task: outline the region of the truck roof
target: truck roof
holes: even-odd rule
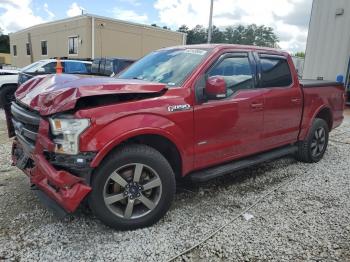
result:
[[[235,49],[239,50],[256,51],[263,51],[284,55],[284,56],[289,55],[289,53],[280,49],[273,48],[263,47],[248,45],[225,44],[197,44],[195,45],[183,45],[170,47],[162,49],[163,50],[178,49],[184,49],[188,48],[195,49],[209,49],[218,51],[224,49]]]

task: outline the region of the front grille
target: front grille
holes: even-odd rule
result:
[[[29,110],[25,108],[14,102],[13,102],[11,106],[12,121],[16,136],[20,143],[31,153],[34,149],[37,136],[39,128],[40,121],[41,119],[38,113]]]

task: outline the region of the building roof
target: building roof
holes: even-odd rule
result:
[[[153,26],[149,25],[131,22],[112,18],[108,17],[91,14],[84,14],[82,15],[76,16],[62,19],[44,23],[32,26],[18,31],[13,33],[9,33],[12,34],[21,33],[29,30],[39,28],[45,26],[51,25],[68,22],[74,21],[89,17],[92,18],[99,19],[107,21],[120,23],[123,24],[152,29],[154,30],[166,32],[176,34],[187,35],[186,33],[174,31]]]

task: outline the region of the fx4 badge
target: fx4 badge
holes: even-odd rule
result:
[[[168,106],[168,111],[171,112],[181,111],[190,110],[191,108],[192,107],[188,104],[184,104],[180,105],[176,105]]]

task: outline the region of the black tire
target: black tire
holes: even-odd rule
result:
[[[325,120],[317,118],[314,121],[306,140],[299,142],[298,149],[296,156],[297,160],[307,163],[314,163],[320,161],[323,157],[328,145],[329,132],[329,128]],[[321,139],[320,132],[325,132]],[[319,143],[324,140],[324,144],[319,144]],[[316,144],[316,151],[315,148],[315,142]],[[321,145],[323,145],[322,147],[321,149]]]
[[[15,100],[15,99],[14,95],[17,88],[17,86],[15,85],[7,85],[0,88],[0,108],[5,108],[5,106],[8,106],[11,102]]]
[[[88,199],[89,205],[93,213],[104,223],[109,226],[119,230],[130,230],[150,226],[157,222],[163,217],[170,207],[174,197],[176,188],[175,175],[169,163],[160,152],[146,145],[131,144],[123,147],[110,154],[101,164],[93,174],[92,183],[92,190]],[[134,218],[125,218],[127,206],[132,196],[127,195],[126,199],[120,200],[112,204],[108,204],[104,201],[108,198],[105,193],[111,186],[112,190],[116,187],[120,188],[120,192],[112,194],[118,195],[126,194],[129,192],[127,188],[132,188],[129,184],[126,186],[121,186],[111,178],[114,174],[118,173],[124,168],[128,168],[128,165],[135,165],[132,177],[136,177],[136,165],[142,165],[141,176],[149,171],[142,169],[147,167],[154,171],[161,182],[161,187],[147,190],[158,190],[158,200],[152,209],[150,208],[143,216]],[[147,209],[144,203],[134,197],[131,214],[133,213],[136,208],[143,209]],[[122,215],[113,211],[123,209],[122,201],[126,201],[125,206],[125,211]],[[139,191],[143,198],[148,191]],[[114,182],[114,186],[109,184]],[[139,186],[142,184],[140,179]],[[128,172],[120,173],[121,175]],[[124,182],[129,180],[126,178]],[[133,178],[130,183],[133,183]]]

